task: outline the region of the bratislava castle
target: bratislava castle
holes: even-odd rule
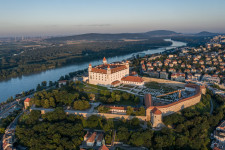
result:
[[[89,83],[91,84],[95,84],[95,85],[99,84],[104,85],[112,85],[115,83],[120,83],[121,79],[124,77],[129,75],[129,64],[128,62],[122,63],[116,63],[108,64],[106,59],[104,56],[103,60],[103,64],[99,65],[95,67],[91,67],[93,66],[90,64],[89,65],[88,71],[89,75]]]

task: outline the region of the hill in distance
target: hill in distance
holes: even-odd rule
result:
[[[56,37],[48,39],[46,40],[50,41],[60,41],[79,40],[99,41],[115,40],[132,39],[148,39],[153,37],[157,37],[172,36],[178,35],[181,33],[177,33],[173,31],[165,30],[153,30],[155,31],[151,31],[143,33],[122,33],[108,34],[94,33],[90,33],[78,35],[68,36],[60,37]]]
[[[150,36],[169,36],[181,34],[173,31],[167,30],[153,30],[155,31],[151,31],[144,33]]]
[[[215,36],[219,34],[220,33],[214,33],[206,31],[204,31],[194,34],[197,36]]]

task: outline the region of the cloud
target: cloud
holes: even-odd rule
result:
[[[111,26],[111,24],[88,24],[86,25],[82,24],[79,24],[75,25],[72,26],[84,27],[86,26],[99,27],[104,27]]]

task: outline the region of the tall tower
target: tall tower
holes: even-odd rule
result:
[[[158,127],[161,125],[162,121],[162,112],[156,107],[154,107],[151,112],[151,120],[152,126],[153,128]]]
[[[111,74],[111,69],[109,65],[108,64],[107,70],[107,74]]]
[[[92,72],[91,74],[92,69],[92,65],[90,64],[89,63],[88,71],[88,75],[89,83],[92,84]]]
[[[129,63],[130,62],[126,61],[125,65],[127,69],[126,70],[126,75],[129,75]]]
[[[107,61],[105,57],[103,59],[103,64],[106,65],[107,63]]]
[[[90,72],[92,69],[92,65],[90,64],[89,63],[88,71]]]
[[[128,69],[129,67],[129,62],[127,60],[125,64]]]
[[[108,64],[107,71],[107,82],[106,80],[107,84],[111,84],[112,80],[111,82],[111,69],[109,65]]]

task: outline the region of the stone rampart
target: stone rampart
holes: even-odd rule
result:
[[[160,106],[152,106],[147,109],[151,109],[150,110],[154,109],[154,107],[156,107],[162,112],[162,116],[166,116],[174,113],[179,111],[183,109],[194,105],[200,102],[201,98],[202,91],[201,88],[203,88],[197,85],[194,85],[194,87],[196,90],[196,94],[190,97],[182,99],[176,102],[171,103],[171,104]]]
[[[126,115],[116,114],[100,113],[88,113],[70,110],[65,110],[66,114],[69,114],[80,115],[86,118],[87,117],[92,116],[90,115],[95,115],[104,117],[108,119],[112,118],[119,119],[123,118],[128,120],[132,120],[131,119],[136,117],[137,118],[141,121],[146,121],[146,116],[134,116]],[[31,108],[30,111],[35,110],[40,110],[41,112],[41,114],[45,114],[45,113],[53,111],[55,109],[51,109],[37,108]]]

